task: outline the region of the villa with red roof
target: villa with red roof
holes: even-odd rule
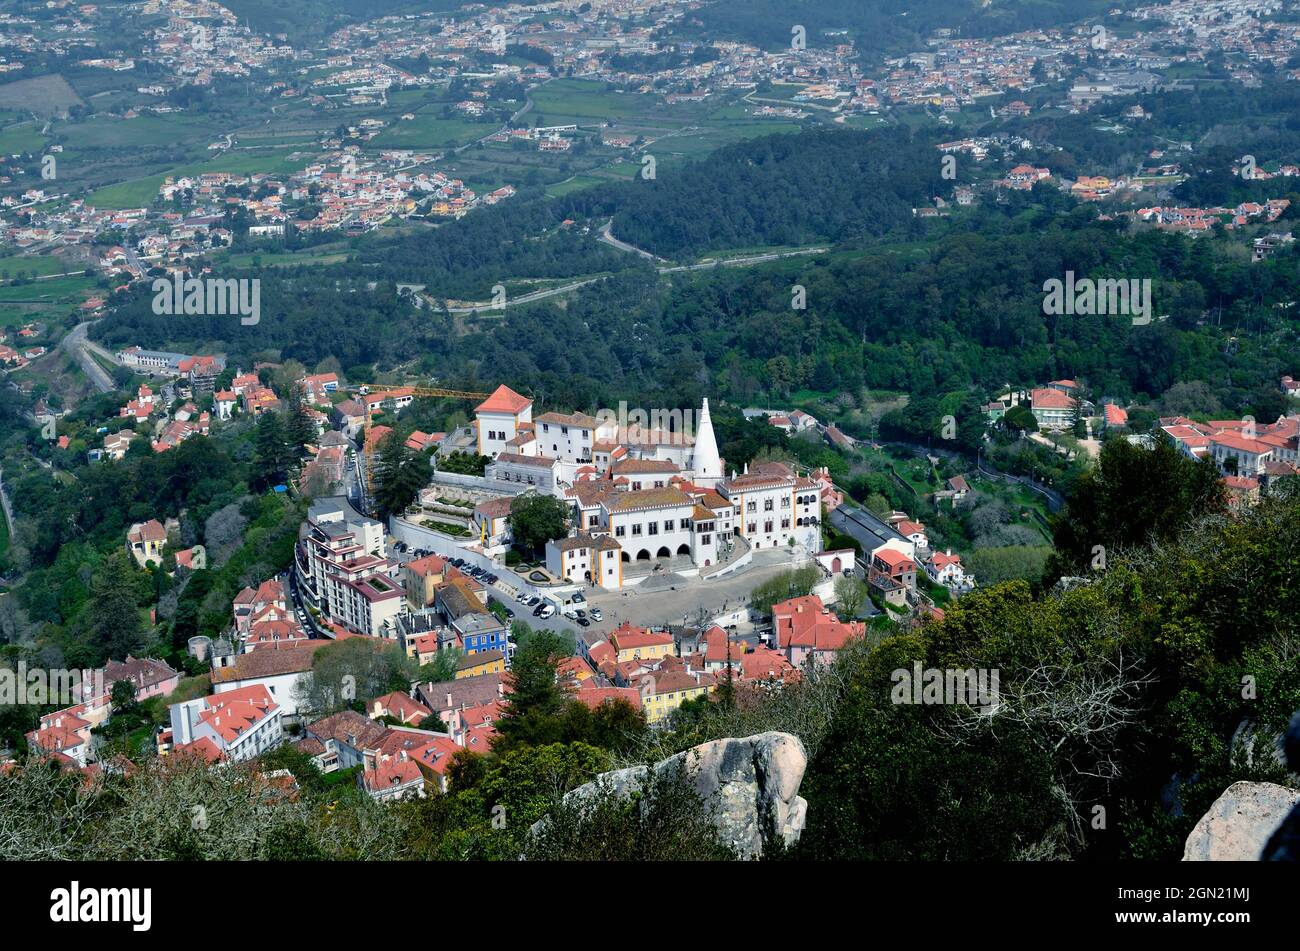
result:
[[[814,663],[825,664],[832,662],[835,653],[847,645],[851,640],[865,635],[865,625],[861,622],[843,622],[825,606],[818,595],[805,595],[774,604],[772,610],[774,631],[778,647],[793,667],[802,667],[810,658]]]
[[[383,717],[390,717],[397,720],[402,724],[416,726],[426,718],[432,716],[433,712],[420,702],[399,691],[372,700],[370,707],[370,717],[377,720]]]
[[[927,575],[931,580],[946,587],[960,589],[974,587],[974,578],[966,574],[959,555],[954,555],[950,548],[945,552],[935,552],[922,562]]]
[[[501,452],[509,451],[508,443],[516,438],[523,430],[532,428],[532,401],[503,384],[475,408],[475,421],[478,451],[480,455],[494,456]]]
[[[206,741],[216,748],[222,759],[232,762],[240,762],[273,750],[283,739],[282,710],[264,685],[254,684],[242,688],[173,705],[169,708],[174,750],[181,751],[193,744]]]
[[[1126,428],[1128,420],[1128,415],[1126,410],[1118,405],[1113,403],[1108,403],[1103,406],[1104,425],[1106,430]]]
[[[1077,400],[1058,389],[1051,386],[1032,390],[1030,396],[1030,405],[1031,411],[1040,429],[1067,429],[1074,423]]]

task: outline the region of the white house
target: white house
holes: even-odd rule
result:
[[[532,401],[502,384],[489,397],[475,408],[478,454],[493,457],[508,449],[508,444],[524,430],[532,428]]]
[[[282,710],[264,686],[256,684],[246,687],[173,705],[169,708],[174,747],[178,750],[195,743],[210,753],[215,749],[217,756],[233,762],[240,762],[273,750],[283,739]]]

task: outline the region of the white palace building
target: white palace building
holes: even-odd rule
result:
[[[552,576],[617,590],[662,569],[688,574],[719,574],[753,550],[801,546],[814,552],[820,548],[820,486],[781,463],[768,463],[724,477],[724,463],[719,454],[706,398],[692,435],[688,413],[647,414],[603,411],[597,416],[548,412],[533,418],[532,401],[503,385],[476,408],[475,431],[479,453],[492,459],[485,471],[487,481],[509,483],[513,495],[523,486],[567,500],[573,508],[570,535],[547,545],[547,567]]]

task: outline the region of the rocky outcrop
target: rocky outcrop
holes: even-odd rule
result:
[[[1238,782],[1228,787],[1196,825],[1185,843],[1184,860],[1209,861],[1255,860],[1278,861],[1300,861],[1300,791],[1272,783]],[[1292,773],[1300,773],[1300,712],[1296,712],[1283,738],[1282,749],[1287,767]]]
[[[1254,861],[1259,859],[1270,837],[1300,800],[1300,792],[1276,784],[1243,781],[1232,784],[1214,803],[1196,825],[1186,841],[1183,859],[1187,861]]]
[[[606,792],[625,798],[644,790],[652,774],[675,774],[680,770],[712,813],[720,838],[743,858],[757,858],[762,854],[766,837],[790,845],[797,841],[805,826],[807,802],[797,794],[807,765],[807,756],[801,741],[790,733],[768,732],[745,738],[729,738],[702,744],[649,766],[633,767],[602,774],[594,781],[572,790],[563,798],[566,804],[589,802]]]

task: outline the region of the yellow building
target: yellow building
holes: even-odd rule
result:
[[[716,681],[713,675],[706,673],[694,673],[678,668],[665,671],[653,671],[642,674],[633,679],[633,685],[641,691],[642,703],[648,723],[654,723],[669,717],[684,701],[705,696],[714,688]]]
[[[616,662],[621,663],[634,660],[651,660],[668,656],[675,653],[673,637],[666,632],[654,632],[647,629],[632,626],[628,621],[609,633],[609,640],[617,652]]]
[[[461,660],[454,679],[462,679],[483,674],[502,673],[506,671],[504,653],[498,650],[486,650],[467,655]]]
[[[439,556],[431,555],[409,562],[403,566],[407,599],[411,606],[417,610],[424,608],[434,603],[436,589],[445,579],[446,561]]]
[[[132,525],[127,534],[127,548],[141,567],[145,567],[150,561],[161,564],[163,551],[167,540],[165,527],[156,520],[152,519],[146,522]]]

